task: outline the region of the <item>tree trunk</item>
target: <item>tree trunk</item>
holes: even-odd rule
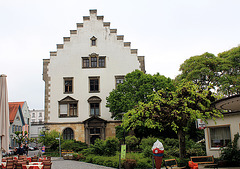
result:
[[[185,140],[185,134],[183,130],[184,129],[179,129],[177,135],[178,133],[179,143],[179,151],[180,157],[181,159],[186,157],[186,153]]]

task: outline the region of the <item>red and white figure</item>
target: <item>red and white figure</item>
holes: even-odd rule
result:
[[[155,161],[156,169],[160,169],[161,168],[162,160],[164,152],[164,148],[162,143],[158,140],[154,143],[154,144],[152,148],[152,150],[154,157]]]

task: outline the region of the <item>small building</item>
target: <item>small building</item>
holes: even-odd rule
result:
[[[32,109],[34,110],[30,110],[31,120],[30,138],[38,138],[42,129],[44,126],[44,110],[38,110]]]
[[[21,133],[23,130],[24,125],[25,127],[25,123],[22,111],[21,106],[19,103],[11,102],[9,102],[9,112],[10,128],[9,132],[10,140],[10,147],[16,147],[18,146],[15,140],[14,141],[15,133],[16,131],[20,131]]]
[[[206,148],[207,155],[214,155],[214,157],[219,157],[221,153],[220,150],[221,147],[226,147],[229,142],[233,141],[234,137],[235,134],[240,133],[240,95],[235,95],[225,98],[221,99],[215,102],[215,107],[223,112],[223,119],[219,118],[216,119],[216,123],[212,120],[208,120],[208,124],[206,124],[205,132]],[[240,148],[240,140],[238,140],[238,145]]]
[[[50,59],[43,59],[43,79],[45,82],[45,125],[48,129],[57,131],[62,134],[64,139],[73,139],[91,144],[98,138],[105,139],[108,137],[115,136],[115,126],[120,125],[122,121],[118,121],[111,118],[111,114],[106,106],[106,98],[113,89],[115,89],[117,84],[123,82],[125,75],[137,69],[145,72],[145,67],[144,56],[138,56],[137,49],[131,49],[131,42],[124,42],[124,35],[117,35],[117,29],[110,29],[110,22],[104,22],[104,16],[97,16],[97,10],[90,10],[90,16],[83,16],[83,23],[77,23],[77,30],[70,30],[70,37],[63,37],[64,44],[57,44],[57,51],[50,52]]]

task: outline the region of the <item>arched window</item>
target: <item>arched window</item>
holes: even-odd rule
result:
[[[96,96],[93,96],[88,99],[88,100],[90,107],[90,116],[100,116],[100,105],[101,99],[100,98]]]
[[[74,139],[74,133],[72,129],[70,128],[66,128],[65,130],[64,128],[63,135],[63,139],[66,140]]]

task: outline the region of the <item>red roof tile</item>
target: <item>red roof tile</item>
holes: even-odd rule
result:
[[[19,104],[14,102],[10,103],[9,101],[9,117],[10,123],[13,123],[16,115],[19,108]]]

